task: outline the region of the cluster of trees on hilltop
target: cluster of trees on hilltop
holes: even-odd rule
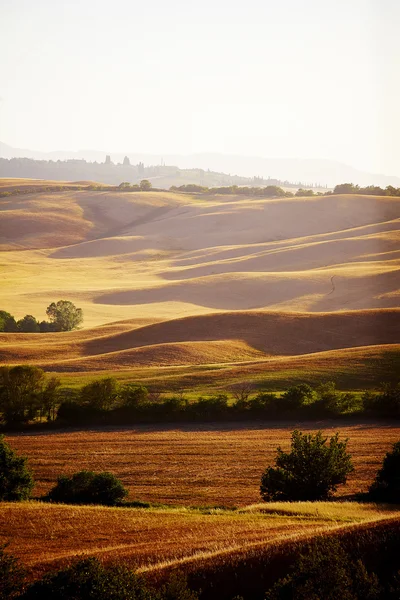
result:
[[[231,195],[241,195],[272,198],[294,197],[320,195],[324,195],[319,192],[317,193],[310,189],[299,188],[295,193],[285,190],[279,186],[274,185],[270,185],[263,187],[254,187],[231,185],[233,186],[214,187],[210,188],[193,184],[187,184],[180,186],[171,186],[170,191],[190,193],[218,194]]]
[[[384,189],[378,186],[369,185],[371,186],[361,187],[352,183],[344,183],[342,184],[336,185],[333,191],[333,194],[355,194],[366,195],[389,196],[400,196],[400,188],[396,188],[390,185]]]
[[[46,312],[49,318],[49,322],[44,320],[40,322],[33,316],[28,314],[21,319],[17,321],[13,315],[6,311],[0,309],[0,332],[11,333],[42,333],[66,331],[70,331],[79,327],[83,320],[83,312],[81,308],[78,308],[70,301],[61,300],[56,303],[52,303],[47,307]]]
[[[159,165],[145,166],[142,161],[135,165],[131,164],[129,158],[125,157],[122,163],[115,164],[108,155],[103,162],[88,162],[82,159],[56,160],[37,160],[26,158],[14,158],[10,159],[0,158],[0,177],[27,178],[61,181],[96,181],[108,184],[117,185],[122,181],[128,181],[137,184],[144,178],[164,181],[166,186],[181,181],[194,181],[203,185],[284,185],[288,187],[297,187],[296,183],[271,178],[253,177],[245,177],[201,169],[181,169],[173,165]],[[303,186],[312,185],[303,183]]]
[[[162,394],[157,391],[150,391],[144,386],[132,383],[120,384],[115,378],[109,377],[94,380],[78,389],[61,388],[61,382],[55,376],[47,379],[42,369],[26,365],[0,368],[0,413],[5,424],[10,425],[36,422],[36,418],[72,425],[109,424],[174,421],[204,421],[289,418],[316,418],[360,414],[382,417],[400,418],[400,385],[383,385],[379,392],[351,393],[339,392],[332,381],[313,388],[307,384],[294,385],[281,395],[263,391],[255,391],[245,385],[229,389],[231,395],[222,392],[190,401],[182,394]]]

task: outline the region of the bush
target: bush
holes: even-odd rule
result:
[[[394,385],[384,384],[380,393],[376,394],[367,391],[363,396],[363,403],[365,411],[384,417],[389,417],[400,418],[400,384]]]
[[[19,329],[18,328],[15,318],[9,313],[5,311],[1,310],[0,311],[0,332],[15,332]]]
[[[364,565],[360,560],[355,561],[345,552],[337,540],[331,539],[322,539],[317,541],[309,548],[308,553],[301,555],[288,576],[278,581],[266,595],[264,600],[287,600],[291,599],[302,600],[320,599],[327,600],[376,600],[381,597],[381,591],[378,580],[375,574],[369,574]]]
[[[330,439],[329,446],[326,440],[319,431],[315,434],[304,434],[296,430],[292,433],[291,444],[291,451],[287,453],[278,447],[277,452],[276,467],[268,467],[262,476],[260,490],[263,500],[268,501],[280,500],[293,501],[308,501],[325,500],[336,490],[338,485],[346,483],[347,475],[354,470],[350,454],[346,453],[347,441],[339,442],[338,433]]]
[[[27,467],[27,458],[19,456],[11,448],[8,443],[4,440],[4,436],[0,434],[0,501],[20,501],[29,498],[33,485],[33,479],[31,473]]]
[[[83,404],[95,409],[104,410],[110,409],[118,395],[118,384],[116,379],[110,377],[96,380],[84,386],[81,390],[80,399]]]
[[[2,545],[0,548],[0,600],[10,600],[19,596],[23,588],[25,576],[25,571],[19,564],[16,558],[10,554],[5,552],[6,545]]]
[[[378,472],[374,482],[370,488],[369,493],[371,499],[379,502],[400,503],[400,441],[394,444],[392,451],[387,453],[384,459],[382,468]]]
[[[128,491],[124,487],[120,480],[111,473],[105,472],[96,474],[89,471],[81,471],[74,474],[70,477],[66,476],[59,477],[57,483],[48,494],[46,499],[52,502],[72,504],[88,504],[115,505],[120,503],[128,495]]]
[[[45,375],[43,370],[36,367],[25,365],[20,366],[6,367],[0,367],[0,410],[6,423],[22,423],[33,419],[36,415],[41,403],[41,399],[45,383]]]
[[[18,331],[22,333],[38,333],[40,332],[40,328],[39,324],[34,316],[30,315],[25,315],[25,317],[17,322]]]
[[[79,561],[68,567],[47,575],[41,580],[34,583],[23,596],[22,600],[148,600],[153,600],[154,596],[147,589],[143,581],[132,571],[123,566],[104,567],[96,558],[89,557]]]
[[[302,407],[304,404],[311,403],[314,397],[314,392],[312,388],[307,384],[299,384],[299,385],[290,387],[283,395],[280,402],[279,407],[285,410],[295,410]]]
[[[21,600],[153,600],[198,600],[198,595],[187,588],[186,578],[174,574],[169,581],[159,591],[148,587],[144,579],[123,565],[103,566],[95,557],[88,557],[78,561],[68,567],[47,575],[41,580],[33,584],[22,597]]]

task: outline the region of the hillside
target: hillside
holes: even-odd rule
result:
[[[20,318],[29,312],[42,320],[49,302],[65,297],[84,309],[85,330],[66,334],[28,335],[1,335],[0,357],[3,364],[27,361],[62,371],[88,371],[140,367],[253,363],[257,371],[257,363],[309,354],[399,343],[399,244],[400,198],[340,195],[312,198],[260,199],[229,196],[147,192],[136,193],[71,190],[66,191],[25,194],[0,199],[0,234],[2,290],[2,307]]]

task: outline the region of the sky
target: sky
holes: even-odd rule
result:
[[[398,41],[400,6],[399,0],[141,0],[0,0],[0,141],[19,148],[45,151],[91,149],[107,151],[157,153],[161,155],[209,152],[280,158],[320,158],[337,160],[374,173],[400,175],[400,51]]]

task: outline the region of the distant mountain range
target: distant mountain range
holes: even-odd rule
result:
[[[333,187],[338,183],[350,182],[361,186],[374,185],[385,187],[389,185],[400,187],[400,177],[365,172],[336,161],[321,159],[267,158],[242,156],[214,153],[200,153],[188,155],[161,155],[132,152],[117,153],[89,150],[44,152],[15,148],[0,142],[0,158],[24,157],[39,160],[54,160],[83,159],[87,161],[104,163],[106,155],[110,155],[113,163],[121,163],[126,155],[132,164],[142,163],[146,166],[166,165],[175,166],[181,169],[197,169],[248,178],[256,176],[265,180],[272,179],[316,187]]]

